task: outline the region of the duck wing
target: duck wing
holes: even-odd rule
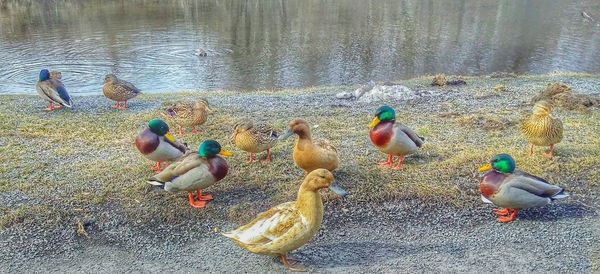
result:
[[[38,82],[37,87],[38,91],[41,91],[46,97],[54,102],[62,105],[66,107],[72,107],[72,101],[66,89],[60,80],[54,79],[49,79],[49,80]]]
[[[194,168],[195,168],[204,164],[207,164],[206,160],[201,157],[196,151],[188,151],[176,161],[172,163],[161,172],[155,175],[148,180],[151,181],[155,181],[163,183],[172,181],[175,178],[181,176]]]
[[[403,132],[414,142],[416,146],[420,148],[424,143],[424,138],[419,136],[418,135],[418,134],[411,129],[406,126],[401,124],[397,124],[398,129],[399,129]]]
[[[331,151],[337,153],[337,148],[331,144],[328,140],[324,139],[317,139],[313,140],[313,142],[314,145],[321,148],[325,150]]]
[[[564,191],[561,187],[554,185],[549,184],[545,179],[535,176],[525,172],[519,171],[515,171],[515,173],[507,178],[507,185],[511,187],[516,188],[523,190],[540,197],[551,198],[558,195],[563,193]]]
[[[295,202],[289,202],[280,205],[260,214],[253,220],[249,223],[235,230],[222,234],[225,236],[233,239],[243,245],[254,249],[258,248],[275,252],[281,245],[294,240],[303,235],[300,232],[307,229],[308,225],[299,212],[295,207]]]
[[[271,144],[277,141],[278,135],[276,131],[270,125],[263,123],[256,123],[258,124],[254,124],[252,128],[250,129],[252,134],[257,137],[257,139],[258,143],[263,144]]]

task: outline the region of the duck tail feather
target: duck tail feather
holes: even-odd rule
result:
[[[562,190],[558,193],[552,196],[551,199],[554,200],[565,198],[571,195],[569,194],[571,193],[566,192],[564,189]]]

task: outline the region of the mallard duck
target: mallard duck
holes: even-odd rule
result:
[[[199,147],[198,151],[189,151],[177,161],[172,163],[161,172],[149,179],[148,183],[160,187],[169,192],[173,192],[188,191],[188,201],[192,207],[202,208],[213,198],[211,194],[203,195],[201,190],[211,186],[226,176],[228,172],[228,166],[226,160],[216,155],[231,156],[231,152],[224,150],[218,142],[213,140],[205,140]],[[196,199],[194,199],[194,189],[196,192]]]
[[[545,154],[545,156],[551,159],[553,156],[554,145],[560,142],[563,136],[563,125],[559,118],[554,118],[551,114],[551,104],[547,101],[539,101],[534,106],[532,115],[521,124],[521,132],[530,144],[529,156],[534,156],[534,145],[541,146],[549,146],[548,150]]]
[[[253,155],[255,153],[259,153],[266,150],[267,153],[266,160],[263,162],[267,163],[271,161],[270,153],[270,149],[276,145],[278,137],[278,135],[270,125],[263,123],[258,123],[254,124],[250,119],[243,119],[234,124],[234,131],[230,139],[231,143],[235,144],[235,146],[250,153],[248,162],[250,163],[254,162]]]
[[[153,161],[156,161],[156,165],[151,169],[157,172],[161,172],[161,162],[172,161],[180,157],[185,153],[187,149],[186,145],[177,142],[169,132],[169,127],[164,121],[157,119],[153,119],[148,122],[147,127],[140,132],[135,140],[135,144],[138,150],[147,158]]]
[[[377,147],[381,151],[388,154],[386,162],[379,163],[383,166],[393,167],[393,156],[398,156],[399,160],[397,164],[393,169],[398,170],[402,167],[404,156],[414,153],[424,144],[424,139],[418,135],[411,129],[400,123],[396,123],[396,115],[394,110],[388,106],[381,106],[376,112],[372,122],[369,126],[370,128],[370,139],[373,145]]]
[[[142,92],[131,83],[124,80],[119,79],[113,74],[109,74],[105,76],[103,87],[103,92],[106,97],[112,100],[116,101],[116,106],[113,106],[113,108],[122,110],[127,109],[127,101],[139,95]],[[120,103],[123,102],[123,105]]]
[[[550,184],[545,180],[541,178],[515,169],[516,165],[514,160],[509,154],[498,154],[491,159],[491,162],[479,168],[479,172],[486,172],[480,183],[481,198],[483,202],[493,204],[499,207],[495,212],[498,217],[497,220],[504,223],[514,221],[520,208],[542,207],[543,206],[557,199],[568,197],[569,195],[563,188]]]
[[[184,135],[185,131],[184,127],[192,127],[192,134],[197,134],[201,132],[195,128],[203,124],[207,121],[208,116],[212,111],[209,107],[208,101],[204,99],[200,99],[196,101],[179,101],[169,106],[162,114],[166,118],[173,121],[178,127],[178,131],[180,135]]]
[[[42,69],[39,74],[39,80],[36,85],[36,89],[39,95],[43,98],[49,102],[49,106],[44,110],[51,111],[55,109],[60,109],[64,107],[72,108],[72,100],[62,82],[58,79],[54,79],[50,77],[50,72],[46,69]],[[54,104],[58,104],[59,106],[54,107]]]
[[[338,167],[340,160],[336,148],[327,141],[322,139],[312,139],[309,125],[305,120],[299,119],[294,119],[289,124],[289,129],[279,138],[283,140],[286,139],[292,135],[297,134],[299,138],[296,141],[293,154],[294,163],[301,168],[307,173],[319,168],[323,168],[332,171]]]
[[[325,169],[316,169],[308,174],[305,178],[299,189],[296,201],[281,204],[259,215],[249,223],[229,232],[222,234],[231,239],[239,246],[253,253],[271,256],[278,256],[286,268],[293,271],[304,271],[299,267],[290,267],[286,254],[304,245],[314,237],[321,225],[324,213],[322,198],[319,190],[328,187],[337,194],[343,196],[347,194],[332,183],[334,178],[331,172]]]

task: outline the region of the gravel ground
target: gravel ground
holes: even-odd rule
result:
[[[142,187],[121,193],[117,189],[107,194],[116,196],[89,202],[85,193],[104,194],[106,189],[139,185],[143,178],[118,177],[121,183],[95,181],[75,169],[68,182],[59,180],[39,189],[21,180],[19,168],[28,169],[34,183],[60,179],[60,169],[37,175],[36,169],[45,167],[39,157],[52,162],[63,161],[66,167],[91,158],[116,161],[131,154],[130,144],[123,140],[116,149],[108,146],[84,153],[77,158],[57,156],[45,151],[23,156],[31,165],[15,168],[3,162],[0,178],[0,212],[15,216],[0,232],[0,273],[70,273],[160,272],[261,273],[282,272],[283,268],[276,260],[246,252],[218,233],[236,227],[248,217],[233,218],[230,210],[257,212],[274,205],[269,195],[278,192],[252,184],[237,185],[241,171],[230,175],[231,179],[212,191],[218,199],[201,211],[187,208],[181,195],[160,195]],[[515,222],[501,225],[495,221],[490,206],[481,203],[476,192],[477,174],[469,171],[458,170],[460,177],[444,184],[460,185],[458,195],[454,188],[448,204],[443,193],[433,192],[427,196],[410,195],[380,200],[363,198],[368,190],[353,179],[361,161],[349,158],[336,177],[352,190],[350,198],[342,201],[328,199],[324,224],[316,239],[290,256],[302,261],[309,271],[336,273],[374,272],[379,273],[420,272],[600,273],[600,228],[598,183],[588,181],[599,172],[589,169],[589,176],[560,178],[569,180],[573,197],[542,208],[522,211]],[[513,120],[529,110],[528,98],[547,83],[558,81],[569,84],[576,92],[600,95],[600,75],[582,75],[556,74],[505,79],[467,78],[467,87],[448,87],[434,91],[438,96],[394,103],[405,112],[411,111],[415,116],[445,113],[485,113],[494,108],[512,110],[507,116]],[[356,87],[323,87],[299,93],[293,91],[211,95],[211,103],[230,112],[243,111],[250,116],[259,116],[276,106],[296,113],[310,111],[325,116],[347,111],[367,122],[375,106],[334,99],[333,95],[341,90],[351,90]],[[40,107],[41,101],[27,96],[0,96],[5,106],[0,115],[7,124],[1,124],[0,147],[14,144],[14,138],[24,146],[39,145],[35,138],[18,139],[24,132],[35,137],[36,132],[10,131],[23,125],[11,125],[10,112],[26,117],[31,124],[37,120],[27,115],[31,108]],[[106,100],[98,96],[77,97],[75,113],[112,117]],[[564,155],[553,163],[528,163],[529,167],[540,165],[555,177],[560,169],[568,166],[568,160],[580,154],[581,146],[569,139],[559,152]],[[130,103],[130,120],[151,115],[146,110],[160,108],[160,95],[150,95]],[[413,158],[419,165],[411,164],[403,172],[376,178],[395,180],[409,178],[429,161],[446,158],[429,152]],[[283,169],[287,179],[300,176],[301,172],[286,164],[275,164],[262,170]],[[427,78],[405,81],[411,88],[428,89]],[[147,174],[146,162],[128,169],[133,174]],[[496,94],[492,90],[498,83],[506,85],[511,93]],[[338,149],[351,153],[351,144],[341,143]],[[368,160],[369,164],[378,156],[367,150]],[[289,158],[289,153],[277,152],[276,157]],[[225,130],[225,126],[213,125],[212,131]],[[572,144],[574,153],[569,154],[566,144]],[[285,124],[287,117],[280,118],[279,124]],[[465,162],[477,162],[482,159],[474,158]],[[298,107],[297,102],[303,102],[306,107]],[[69,197],[83,194],[82,199]],[[586,166],[591,160],[578,163]],[[79,178],[87,178],[84,185]],[[465,201],[456,203],[462,197]]]

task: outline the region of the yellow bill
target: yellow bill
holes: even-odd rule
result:
[[[167,132],[164,136],[166,140],[172,143],[176,142],[175,141],[174,137],[169,133]]]
[[[373,121],[370,123],[369,128],[373,128],[374,127],[378,124],[380,123],[380,119],[378,117],[374,117]]]
[[[222,148],[221,149],[219,153],[219,155],[226,156],[224,157],[232,156],[233,154],[233,153]]]
[[[488,171],[492,169],[492,165],[489,163],[485,165],[480,167],[479,170],[479,172],[484,172]]]

